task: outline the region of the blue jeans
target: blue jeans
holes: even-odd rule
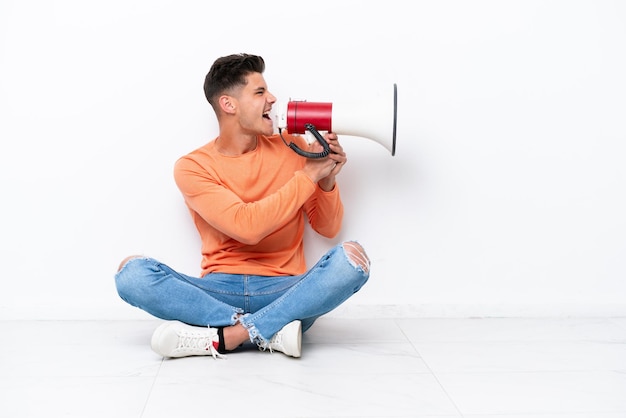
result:
[[[118,294],[126,302],[147,312],[156,317],[167,320],[177,320],[191,325],[217,327],[234,325],[238,321],[249,331],[250,340],[264,346],[274,334],[287,324],[295,320],[301,320],[303,332],[309,329],[316,319],[334,309],[359,290],[369,279],[369,261],[363,252],[358,263],[346,250],[344,246],[355,242],[348,242],[336,246],[329,251],[305,274],[296,276],[258,276],[235,274],[211,273],[199,278],[179,273],[155,259],[144,257],[131,258],[115,276]]]

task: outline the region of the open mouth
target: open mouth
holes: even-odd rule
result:
[[[270,113],[270,111],[268,111],[262,114],[263,118],[270,120],[271,120]]]

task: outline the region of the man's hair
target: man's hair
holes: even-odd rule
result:
[[[225,56],[218,58],[213,64],[205,78],[204,87],[205,97],[217,113],[219,107],[217,101],[222,94],[230,92],[233,88],[247,84],[246,77],[251,73],[263,73],[265,69],[264,59],[260,56],[243,53]]]

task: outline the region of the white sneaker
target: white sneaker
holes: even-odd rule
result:
[[[301,346],[302,332],[301,321],[297,320],[286,325],[272,337],[267,346],[270,352],[277,351],[281,352],[289,356],[299,358],[301,355]]]
[[[165,357],[182,357],[189,356],[210,355],[214,358],[218,357],[223,358],[227,357],[218,352],[219,338],[217,329],[208,327],[191,326],[178,321],[168,321],[158,327],[153,334],[151,341],[151,348],[158,354]]]

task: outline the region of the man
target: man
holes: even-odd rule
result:
[[[192,277],[178,272],[154,259],[142,256],[131,256],[122,261],[115,277],[118,293],[123,300],[167,321],[156,329],[150,345],[156,353],[166,357],[201,355],[220,357],[251,340],[263,350],[278,351],[292,357],[301,357],[301,335],[320,317],[340,305],[363,286],[369,277],[370,261],[361,245],[351,240],[334,247],[308,271],[304,257],[303,238],[306,219],[317,233],[330,238],[338,235],[344,211],[335,177],[348,160],[334,133],[324,134],[332,152],[326,158],[308,159],[295,153],[274,130],[269,114],[276,99],[269,91],[263,76],[265,65],[263,57],[247,54],[236,54],[216,59],[206,77],[204,87],[206,97],[215,112],[219,125],[219,137],[181,158],[175,163],[174,176],[202,240],[201,277]],[[302,137],[289,136],[289,140],[307,146]],[[319,151],[319,143],[310,148]]]

